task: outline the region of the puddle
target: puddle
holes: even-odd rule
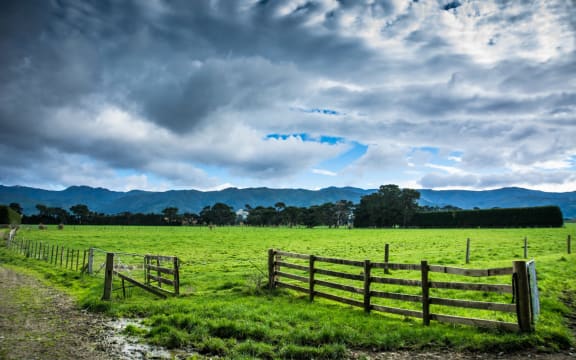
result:
[[[144,329],[148,329],[148,327],[142,324],[142,320],[121,318],[119,319],[109,320],[105,322],[105,327],[101,335],[101,343],[103,348],[112,358],[122,360],[176,360],[185,359],[195,354],[195,352],[178,349],[168,349],[158,346],[151,345],[141,342],[141,339],[135,336],[131,336],[123,333],[125,329],[129,324]]]

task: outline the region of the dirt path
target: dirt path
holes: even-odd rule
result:
[[[110,331],[110,321],[102,316],[79,310],[68,296],[39,282],[33,278],[0,266],[0,360],[16,359],[63,360],[67,359],[90,360],[121,359],[151,359],[166,358],[162,356],[148,356],[143,352],[133,352],[129,354],[117,347],[103,334]],[[372,353],[362,351],[350,353],[350,359],[392,359],[397,360],[420,359],[456,360],[469,359],[510,359],[517,360],[532,359],[553,360],[576,359],[576,351],[572,349],[564,353],[546,354],[531,352],[524,352],[520,354],[476,354],[449,352],[425,352],[421,353],[401,352]]]
[[[99,316],[82,311],[77,308],[69,297],[42,284],[34,278],[18,273],[0,266],[0,359],[40,359],[44,360],[57,359],[92,359],[97,360],[112,359],[98,347],[97,340],[105,320]]]

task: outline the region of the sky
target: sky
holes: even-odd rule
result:
[[[59,190],[78,184],[120,191],[139,190],[161,191],[182,189],[215,190],[231,187],[320,188],[350,186],[371,189],[387,183],[415,189],[457,189],[480,190],[514,186],[553,192],[576,191],[576,0],[177,0],[3,0],[0,5],[0,184]]]

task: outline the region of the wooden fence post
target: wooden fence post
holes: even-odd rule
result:
[[[570,254],[571,254],[571,235],[568,235],[567,238],[567,253]]]
[[[371,278],[371,261],[369,260],[365,260],[364,263],[364,311],[368,313],[370,312],[371,308],[371,296],[370,292]]]
[[[385,245],[384,263],[384,272],[385,274],[389,274],[390,273],[388,268],[389,258],[389,245],[387,242]]]
[[[530,291],[526,261],[513,261],[513,277],[516,283],[515,290],[516,303],[519,328],[521,332],[530,332],[534,329],[532,328],[531,309],[531,304]]]
[[[93,270],[94,252],[94,248],[90,247],[92,248],[89,248],[88,259],[88,274],[92,275],[93,274]]]
[[[467,238],[466,245],[466,250],[465,263],[468,264],[470,263],[470,238]]]
[[[275,261],[274,256],[275,258],[275,253],[274,249],[269,249],[268,254],[268,265],[269,281],[268,285],[270,290],[274,289],[276,280],[275,273]]]
[[[148,254],[146,254],[144,258],[144,270],[145,268],[144,274],[145,280],[145,284],[150,285],[150,268],[149,266],[151,262],[150,261],[150,255]]]
[[[83,258],[82,269],[81,267],[82,271],[81,272],[83,273],[87,271],[86,266],[87,266],[86,263],[86,258],[87,252],[85,249],[83,252]]]
[[[309,301],[313,303],[315,292],[315,257],[314,255],[310,255],[309,260]]]
[[[113,275],[114,257],[114,253],[107,253],[106,260],[105,272],[104,289],[102,300],[111,300],[112,286]]]
[[[421,260],[421,272],[422,294],[422,311],[423,325],[429,326],[430,322],[430,311],[429,288],[429,269],[428,265],[427,260]]]
[[[525,237],[524,240],[524,247],[523,245],[524,251],[524,259],[527,259],[528,255],[528,244],[527,237]]]
[[[174,275],[174,293],[175,295],[179,295],[179,284],[180,286],[179,277],[179,261],[178,257],[174,257],[173,259]]]
[[[159,269],[156,274],[156,275],[158,279],[158,287],[161,288],[162,284],[161,280],[162,274]],[[161,266],[160,260],[160,256],[158,255],[156,259],[156,264],[157,268],[160,268]]]

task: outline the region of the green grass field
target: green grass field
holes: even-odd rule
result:
[[[19,233],[19,238],[40,240],[46,243],[83,250],[93,246],[104,251],[96,251],[95,268],[104,262],[105,251],[120,253],[117,260],[126,264],[140,263],[142,258],[131,254],[157,254],[178,256],[181,260],[181,297],[161,300],[138,289],[131,289],[126,300],[116,290],[112,302],[101,302],[103,283],[102,271],[91,277],[64,270],[41,261],[28,259],[2,248],[1,261],[16,267],[23,268],[70,292],[83,306],[115,316],[144,317],[149,328],[142,330],[131,326],[126,330],[144,337],[146,341],[171,347],[191,347],[203,354],[235,358],[342,358],[349,349],[365,349],[376,350],[446,348],[475,351],[513,351],[529,347],[553,352],[571,346],[573,338],[562,316],[569,312],[562,299],[576,295],[576,256],[567,254],[566,239],[569,234],[574,237],[576,226],[569,223],[566,228],[533,229],[330,229],[226,227],[210,229],[203,227],[139,227],[69,226],[62,230],[51,228],[45,231],[24,227]],[[510,267],[513,260],[523,259],[525,237],[528,242],[528,257],[536,260],[542,308],[542,312],[534,334],[520,334],[433,322],[429,327],[422,326],[420,319],[377,313],[366,314],[360,309],[324,300],[310,303],[305,295],[289,291],[269,291],[262,288],[267,282],[267,250],[271,248],[300,253],[357,260],[383,261],[385,244],[390,244],[390,261],[397,263],[418,263],[425,258],[431,264],[476,268]],[[470,264],[465,265],[466,238],[471,240]],[[471,300],[486,301],[486,294],[470,292]],[[502,315],[488,313],[481,315],[500,321]],[[510,283],[509,276],[498,279],[499,283]],[[458,315],[478,317],[460,309]]]

